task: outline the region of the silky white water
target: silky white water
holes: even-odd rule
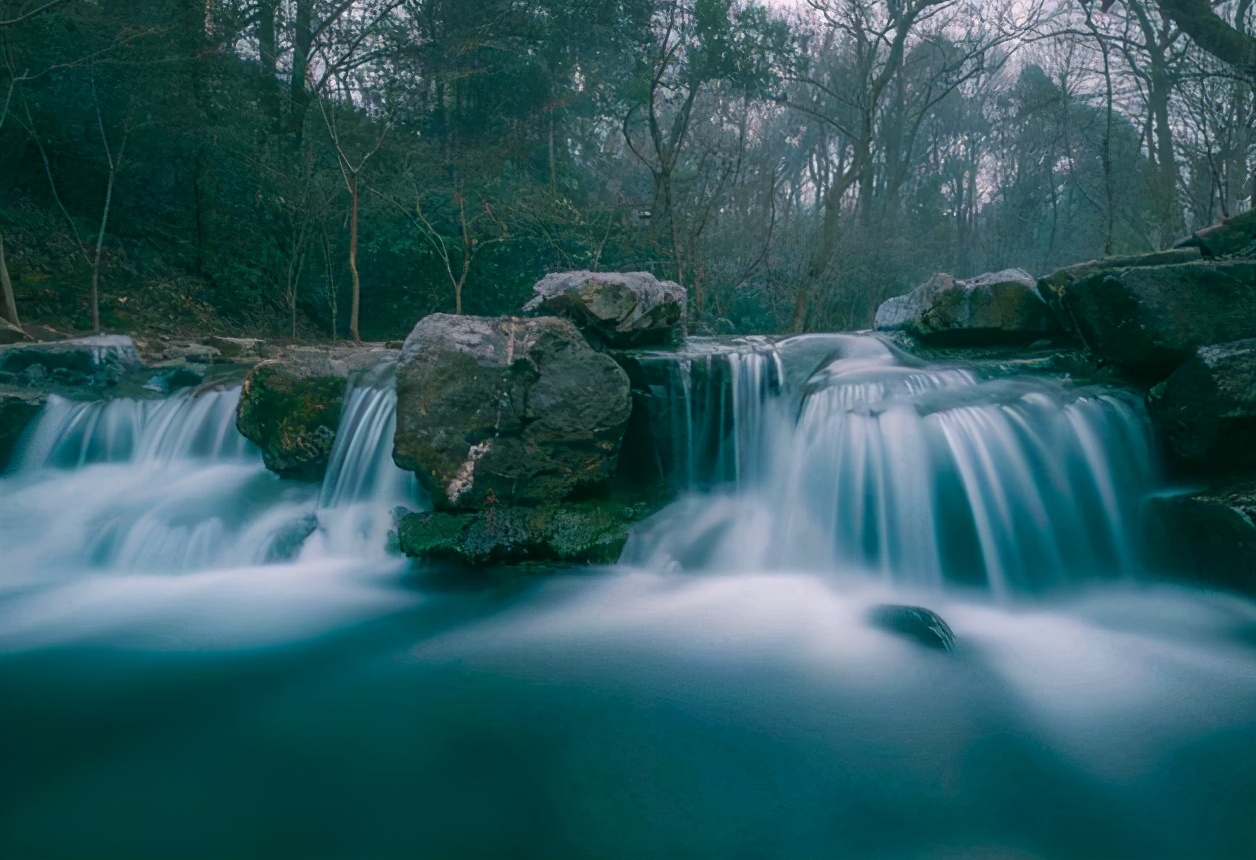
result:
[[[394,507],[422,508],[414,480],[390,462],[395,405],[386,370],[351,382],[326,478],[320,485],[279,480],[233,427],[237,388],[206,388],[155,401],[50,402],[0,483],[0,752],[0,855],[20,857],[439,857],[1244,858],[1256,843],[1256,605],[1242,597],[1156,583],[1142,572],[1139,503],[1159,482],[1139,402],[1119,393],[966,366],[914,364],[869,337],[744,342],[657,366],[658,464],[682,490],[679,499],[636,529],[620,565],[516,578],[412,566],[387,548]],[[944,616],[957,637],[954,654],[932,651],[868,623],[869,609],[887,602],[926,606]]]

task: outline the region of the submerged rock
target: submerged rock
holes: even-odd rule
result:
[[[71,386],[114,386],[127,374],[143,370],[143,365],[131,337],[115,335],[98,335],[53,342],[21,343],[0,346],[0,378],[18,384],[38,384],[55,383]]]
[[[0,472],[7,468],[17,443],[27,428],[39,413],[47,399],[47,393],[16,388],[0,387]]]
[[[1035,280],[1027,273],[1018,269],[1010,269],[965,280],[957,280],[947,274],[938,274],[908,294],[887,300],[876,311],[875,328],[885,331],[902,330],[923,341],[934,344],[969,345],[1004,342],[1027,342],[1059,334],[1060,330],[1054,317],[1038,292]]]
[[[474,567],[496,564],[512,564],[529,561],[608,564],[617,561],[628,536],[628,519],[595,505],[550,505],[538,507],[496,506],[480,512],[459,514],[443,512],[410,514],[401,518],[399,528],[399,546],[408,556],[444,560]]]
[[[1159,538],[1149,559],[1150,565],[1176,577],[1184,577],[1194,582],[1256,594],[1256,476],[1185,494],[1152,497],[1147,503],[1148,533]]]
[[[348,372],[343,365],[332,361],[324,354],[311,351],[303,355],[261,362],[245,377],[237,413],[237,427],[242,434],[260,447],[267,468],[286,477],[316,480],[321,478],[327,466],[341,415]]]
[[[1148,409],[1159,434],[1174,457],[1182,463],[1211,467],[1256,467],[1256,338],[1224,344],[1201,347],[1163,382],[1152,390],[1148,400]]]
[[[938,614],[926,608],[904,605],[884,604],[873,607],[868,614],[868,619],[874,626],[927,647],[948,652],[954,651],[955,637],[949,626]]]
[[[1101,271],[1063,287],[1062,302],[1080,337],[1093,354],[1151,380],[1163,379],[1198,347],[1249,338],[1256,329],[1256,262],[1234,261],[1130,268],[1118,271]]]
[[[613,359],[590,348],[570,322],[556,318],[492,318],[435,314],[419,322],[405,343],[396,376],[398,397],[394,459],[398,466],[415,473],[440,509],[480,509],[496,503],[539,504],[559,501],[579,489],[603,483],[614,469],[630,408],[628,378]]]
[[[533,287],[535,295],[524,307],[525,311],[558,315],[571,321],[587,335],[604,345],[618,348],[679,342],[684,334],[686,295],[684,288],[672,281],[660,281],[647,272],[619,273],[595,273],[586,270],[549,274]]]

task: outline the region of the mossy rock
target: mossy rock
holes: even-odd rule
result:
[[[654,504],[642,503],[633,505],[609,502],[582,502],[578,503],[529,507],[499,505],[476,513],[431,512],[405,515],[399,521],[399,546],[408,556],[450,561],[471,567],[520,564],[527,562],[555,562],[589,564],[609,564],[617,561],[627,540],[631,524],[656,509]]]
[[[237,426],[240,432],[260,447],[267,468],[285,477],[313,480],[321,479],[328,463],[342,411],[347,372],[329,361],[308,358],[301,360],[266,361],[257,365],[245,378],[237,413]]]

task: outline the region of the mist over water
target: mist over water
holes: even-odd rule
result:
[[[1155,458],[1139,403],[1115,393],[956,365],[921,366],[870,337],[758,341],[658,360],[659,465],[682,494],[636,532],[620,565],[476,586],[481,580],[410,564],[387,551],[392,508],[425,506],[413,479],[390,462],[396,402],[387,372],[352,380],[327,476],[321,486],[279,480],[233,427],[238,388],[208,388],[153,401],[50,402],[0,485],[0,854],[7,857],[589,857],[1112,858],[1251,857],[1256,828],[1256,606],[1244,598],[1151,582],[1141,572],[1140,500],[1157,486]],[[883,603],[929,606],[956,633],[955,653],[932,651],[869,624],[868,610]]]

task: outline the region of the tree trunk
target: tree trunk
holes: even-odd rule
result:
[[[6,262],[3,236],[0,236],[0,291],[3,295],[3,317],[16,327],[21,328],[11,281]]]
[[[350,242],[348,259],[351,276],[352,289],[351,296],[350,327],[350,337],[356,345],[361,343],[359,328],[360,296],[360,279],[357,265],[359,193],[358,178],[356,173],[350,173],[351,210],[350,217]]]
[[[93,332],[99,334],[101,330],[99,292],[99,277],[105,233],[110,212],[114,186],[119,162],[115,161],[111,166],[108,177],[105,201],[100,224],[92,265],[91,296],[91,311]]]
[[[294,19],[294,39],[292,73],[290,84],[290,107],[289,126],[297,147],[300,145],[308,96],[306,82],[309,60],[313,44],[312,0],[297,0]]]

